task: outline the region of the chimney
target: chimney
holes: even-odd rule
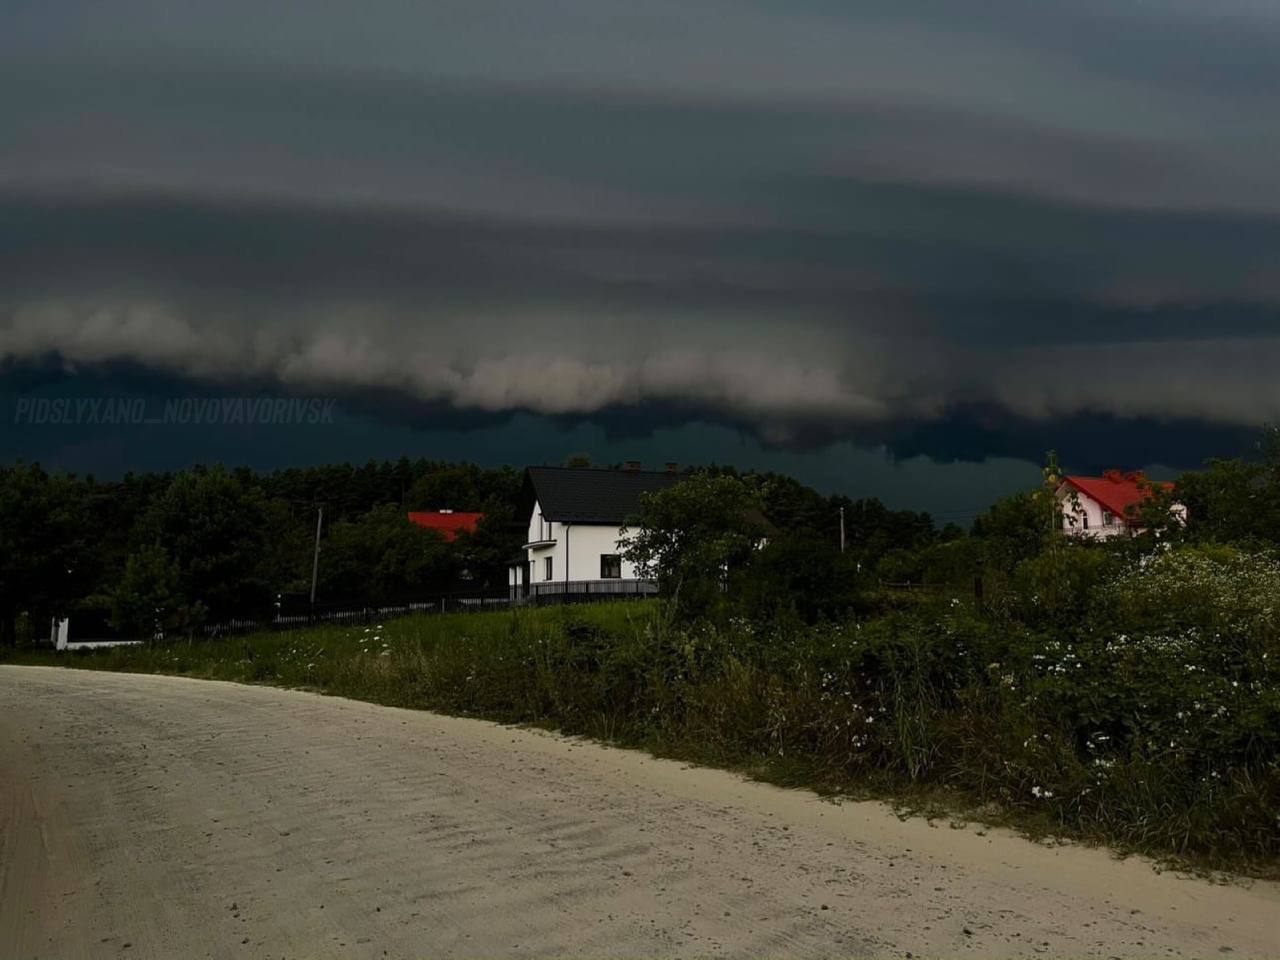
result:
[[[1121,471],[1117,469],[1109,469],[1103,471],[1103,478],[1112,482],[1121,482],[1123,478]]]
[[[1125,479],[1135,483],[1142,483],[1146,481],[1146,476],[1144,471],[1140,470],[1136,470],[1125,473]]]
[[[625,470],[629,472],[637,472],[641,470],[642,462],[635,460],[630,460],[625,462]]]
[[[665,465],[666,472],[670,473],[674,473],[678,472],[678,462],[667,461]]]

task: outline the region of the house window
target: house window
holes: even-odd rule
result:
[[[551,581],[553,578],[553,557],[547,556],[549,557],[544,558],[544,581]]]
[[[603,579],[617,579],[621,578],[621,557],[617,554],[603,554],[600,558],[600,577]]]
[[[1085,530],[1089,529],[1089,518],[1086,512],[1082,517],[1082,526]]]
[[[1103,525],[1109,527],[1115,525],[1115,519],[1113,514],[1109,511],[1103,511]]]

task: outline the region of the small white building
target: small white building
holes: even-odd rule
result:
[[[512,597],[530,597],[593,594],[647,594],[657,592],[653,582],[640,579],[633,565],[622,556],[625,539],[623,528],[640,510],[642,494],[669,488],[684,478],[671,463],[665,471],[644,471],[634,462],[623,470],[592,468],[531,467],[526,470],[522,506],[530,519],[522,556],[510,566],[509,583]]]
[[[1143,532],[1137,521],[1136,511],[1155,489],[1173,490],[1173,483],[1149,481],[1141,471],[1124,472],[1117,470],[1106,470],[1101,477],[1067,476],[1058,486],[1056,495],[1061,510],[1063,531],[1069,535],[1081,538],[1098,539],[1132,535]],[[1171,521],[1181,523],[1186,521],[1186,507],[1176,502],[1170,509]]]

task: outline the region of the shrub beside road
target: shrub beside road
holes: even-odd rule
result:
[[[1230,548],[1182,547],[1115,570],[1099,570],[1087,550],[1062,568],[1038,571],[1045,579],[983,604],[944,595],[890,604],[837,623],[743,618],[677,624],[663,602],[619,603],[481,614],[420,616],[364,627],[330,627],[61,656],[29,649],[7,659],[101,669],[162,673],[305,688],[385,704],[546,726],[703,763],[737,768],[763,779],[832,791],[897,799],[907,806],[1015,824],[1031,833],[1065,835],[1207,866],[1275,876],[1280,858],[1280,566]]]

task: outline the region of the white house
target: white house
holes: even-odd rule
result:
[[[1156,489],[1173,490],[1172,483],[1148,481],[1141,471],[1123,472],[1116,470],[1106,470],[1101,477],[1066,476],[1058,486],[1056,496],[1061,507],[1063,531],[1069,535],[1082,538],[1103,539],[1143,532],[1136,519],[1136,510]],[[1171,519],[1181,523],[1186,521],[1186,507],[1176,502],[1170,509]]]
[[[666,489],[683,479],[673,463],[664,471],[643,471],[636,462],[621,470],[591,468],[531,467],[526,470],[522,501],[530,519],[522,556],[510,566],[509,584],[514,597],[572,594],[653,593],[655,585],[639,578],[633,565],[622,557],[624,541],[623,527],[640,509],[642,494]]]

